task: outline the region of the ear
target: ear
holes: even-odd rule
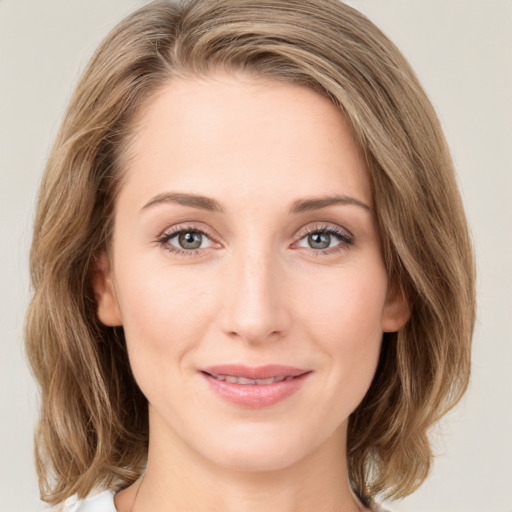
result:
[[[113,327],[122,325],[122,319],[115,288],[113,281],[110,263],[106,252],[102,252],[97,258],[95,262],[92,277],[92,282],[97,304],[97,314],[98,318],[104,325]]]
[[[396,332],[404,326],[410,318],[411,312],[410,306],[403,292],[395,281],[389,283],[384,307],[382,317],[382,332]]]

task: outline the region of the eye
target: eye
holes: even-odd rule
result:
[[[168,251],[182,255],[190,255],[195,254],[197,250],[211,247],[213,243],[209,236],[203,231],[198,228],[192,227],[188,227],[186,228],[173,228],[162,235],[158,240],[161,245],[165,247]]]
[[[324,226],[308,230],[305,236],[304,236],[297,242],[297,246],[300,247],[314,250],[320,253],[332,253],[347,247],[353,244],[353,237],[340,229],[332,227]]]
[[[196,249],[204,247],[204,243],[206,236],[200,232],[194,231],[182,231],[168,240],[168,243],[172,243],[174,241],[178,244],[180,248],[187,249]]]

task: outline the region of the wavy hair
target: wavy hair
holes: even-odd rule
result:
[[[122,159],[137,116],[160,88],[179,76],[203,77],[220,68],[302,85],[327,97],[344,113],[365,156],[372,185],[387,272],[408,299],[412,317],[401,331],[385,335],[376,376],[365,398],[350,417],[347,447],[350,482],[360,496],[404,497],[418,487],[427,476],[433,455],[428,437],[429,428],[460,399],[467,386],[470,367],[470,350],[475,311],[474,264],[470,238],[449,152],[435,111],[403,55],[371,21],[339,0],[160,0],[147,4],[122,21],[101,44],[77,85],[46,167],[39,194],[31,256],[31,275],[34,291],[26,321],[26,345],[30,363],[41,390],[41,408],[36,440],[36,461],[43,500],[55,504],[75,493],[83,497],[95,486],[126,486],[139,477],[146,461],[148,441],[147,402],[132,377],[121,328],[110,328],[99,323],[91,278],[96,256],[109,245],[116,194],[123,177]]]

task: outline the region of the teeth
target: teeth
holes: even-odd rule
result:
[[[239,377],[227,375],[210,375],[219,380],[225,381],[231,383],[246,385],[250,384],[253,385],[266,385],[271,384],[275,382],[288,381],[293,379],[292,375],[287,377],[283,376],[273,377],[265,379],[250,379],[243,377]]]

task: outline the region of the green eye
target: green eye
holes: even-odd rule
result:
[[[308,235],[307,240],[310,247],[314,249],[325,249],[329,247],[331,242],[331,235],[327,233],[315,233]]]
[[[180,247],[184,249],[197,249],[201,247],[202,242],[203,234],[195,231],[181,231],[178,235],[172,238],[177,238]]]
[[[159,244],[163,246],[167,250],[172,253],[186,256],[195,254],[195,251],[208,248],[212,246],[213,242],[207,234],[198,228],[192,227],[188,228],[174,228],[163,234],[158,240]]]
[[[332,253],[350,246],[354,243],[352,236],[338,228],[327,226],[323,226],[308,230],[304,236],[298,241],[297,246],[303,248],[314,250],[317,254]]]

